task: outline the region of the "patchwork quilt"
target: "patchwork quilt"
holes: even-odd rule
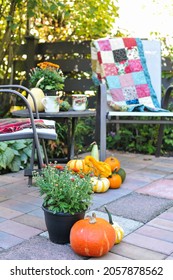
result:
[[[109,39],[109,38],[94,40],[91,45],[91,56],[93,75],[93,80],[97,85],[100,83],[106,83],[108,91],[108,105],[112,107],[114,110],[127,111],[165,111],[159,107],[159,103],[155,92],[153,88],[148,70],[144,53],[142,41],[137,38],[122,38],[118,37]]]

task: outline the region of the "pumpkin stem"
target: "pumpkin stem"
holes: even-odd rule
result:
[[[89,218],[89,223],[91,224],[95,224],[96,222],[96,215],[93,211],[92,216],[88,216]]]
[[[39,87],[40,83],[44,80],[44,77],[40,78],[36,84],[36,87]]]
[[[112,215],[111,214],[108,210],[106,206],[104,206],[105,209],[108,215],[109,221],[110,224],[113,225]]]

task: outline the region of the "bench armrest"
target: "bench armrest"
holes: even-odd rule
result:
[[[162,108],[167,109],[168,109],[168,107],[170,99],[171,94],[173,89],[173,85],[170,86],[166,89],[165,94],[162,101]]]

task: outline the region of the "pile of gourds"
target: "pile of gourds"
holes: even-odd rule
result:
[[[72,170],[76,170],[76,172],[81,172],[86,174],[90,173],[91,175],[91,179],[93,186],[93,191],[98,193],[102,193],[106,192],[109,188],[114,189],[118,189],[124,181],[126,176],[126,172],[125,171],[120,165],[120,161],[115,157],[108,157],[103,161],[99,161],[98,147],[96,143],[94,143],[91,152],[91,154],[86,156],[84,159],[76,159],[70,160],[67,164],[68,168]]]

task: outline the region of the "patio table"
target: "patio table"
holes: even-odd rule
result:
[[[67,111],[61,111],[56,113],[46,112],[39,112],[39,117],[42,119],[48,119],[55,120],[56,122],[59,120],[63,120],[67,122],[68,126],[68,151],[67,160],[64,159],[64,161],[69,161],[69,160],[74,158],[75,152],[74,154],[75,142],[75,129],[78,119],[80,118],[95,117],[96,115],[96,110],[94,109],[88,109],[84,111],[75,111],[71,109]],[[26,109],[24,110],[19,110],[12,112],[13,116],[22,117],[28,117],[28,110]]]

